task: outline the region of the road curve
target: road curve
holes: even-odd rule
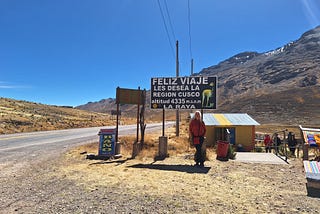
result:
[[[11,159],[10,157],[14,157],[14,159],[21,157],[31,156],[29,155],[35,156],[51,151],[62,151],[62,149],[80,144],[98,141],[99,139],[97,134],[101,128],[116,128],[113,126],[108,126],[104,127],[82,128],[61,130],[49,131],[45,131],[25,133],[2,135],[0,135],[0,161],[5,160],[7,161]],[[119,126],[119,136],[129,135],[136,134],[137,125],[127,125],[123,126]],[[162,128],[162,123],[154,123],[152,124],[147,124],[146,129],[146,133],[160,132]],[[165,123],[165,127],[169,127],[175,123],[170,121]]]

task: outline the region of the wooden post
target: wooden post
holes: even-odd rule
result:
[[[139,140],[139,120],[140,106],[140,101],[138,102],[137,117],[137,129],[136,138],[136,142],[140,141]],[[138,89],[139,93],[137,93],[138,95],[138,100],[140,100],[140,87],[138,87]]]
[[[164,159],[168,156],[167,149],[167,142],[168,138],[166,136],[162,136],[160,137],[159,138],[159,152],[158,156],[160,159]]]
[[[162,135],[164,138],[165,134],[165,108],[163,107],[162,121]]]
[[[141,93],[141,98],[142,104],[140,112],[140,121],[139,119],[140,124],[141,140],[140,139],[141,147],[142,149],[144,145],[144,140],[146,124],[144,122],[145,105],[146,99],[146,90],[144,89]]]
[[[117,87],[116,92],[116,100],[117,106],[116,125],[116,131],[115,138],[115,142],[118,142],[118,131],[119,115],[119,87]]]

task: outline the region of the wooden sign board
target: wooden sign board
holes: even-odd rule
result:
[[[116,104],[143,104],[143,91],[141,90],[130,89],[120,88],[118,86],[116,93]]]

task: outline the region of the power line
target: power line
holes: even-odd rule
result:
[[[172,45],[172,44],[168,30],[168,29],[165,19],[162,8],[161,7],[160,1],[158,0],[157,0],[158,4],[161,14],[162,18],[165,28],[169,44],[170,44],[171,50],[174,58],[175,58],[175,54],[174,49]]]
[[[174,39],[176,42],[176,38],[173,27],[171,20],[169,11],[167,6],[167,2],[168,1],[164,0],[166,10],[170,26],[171,31]]]

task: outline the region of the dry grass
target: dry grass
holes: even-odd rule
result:
[[[136,139],[135,135],[127,136],[120,136],[119,141],[121,144],[121,153],[122,157],[119,159],[113,159],[105,161],[101,160],[85,160],[86,154],[98,154],[99,144],[98,142],[84,145],[71,149],[68,153],[65,154],[64,160],[68,164],[62,164],[60,171],[61,174],[66,175],[72,179],[81,180],[80,183],[93,184],[90,188],[95,188],[96,185],[109,185],[111,181],[112,185],[118,185],[120,181],[128,181],[131,179],[138,180],[145,179],[145,173],[143,169],[138,169],[139,172],[129,176],[130,172],[137,169],[128,169],[128,166],[139,164],[146,164],[153,163],[158,153],[158,149],[159,135],[155,134],[146,134],[143,150],[133,160],[132,158],[133,143]],[[180,124],[180,136],[176,137],[176,130],[174,126],[165,131],[168,138],[168,156],[170,160],[169,164],[186,165],[194,165],[193,156],[195,148],[189,144],[187,122],[185,121]],[[207,148],[207,161],[215,161],[216,157],[215,148]],[[107,181],[103,180],[99,180],[97,184],[97,178],[102,177],[100,176],[112,178]],[[161,175],[157,174],[147,180],[149,182]],[[114,170],[117,170],[118,174],[114,178]],[[167,163],[168,159],[159,162]],[[268,130],[271,127],[267,127],[264,131]],[[106,166],[108,169],[113,168],[113,170],[106,170]],[[80,175],[85,172],[86,176]]]
[[[89,127],[111,125],[115,123],[113,120],[110,120],[110,115],[99,113],[89,112],[68,107],[64,107],[45,105],[41,104],[4,98],[0,98],[0,134],[5,134],[23,132],[40,131],[61,129]]]
[[[119,137],[119,141],[121,142],[121,152],[122,158],[113,160],[105,161],[99,160],[93,161],[85,160],[85,156],[80,154],[85,153],[98,154],[98,142],[80,146],[71,150],[65,155],[64,160],[69,164],[63,164],[59,170],[62,175],[66,175],[71,179],[77,180],[81,184],[85,184],[90,189],[94,189],[98,186],[113,185],[117,186],[121,185],[132,190],[132,194],[138,194],[138,192],[145,188],[145,182],[149,183],[147,188],[158,189],[158,184],[152,182],[152,180],[158,180],[160,175],[161,174],[157,173],[151,177],[147,177],[146,170],[141,169],[134,173],[137,169],[127,167],[133,164],[144,163],[151,163],[157,155],[158,149],[158,135],[154,134],[148,134],[145,138],[144,148],[135,159],[131,159],[133,143],[135,140],[135,136],[129,136]],[[176,141],[177,137],[172,137],[175,132],[174,128],[167,131],[169,137],[168,144],[168,152],[170,157],[174,157],[186,153],[188,149],[188,143],[184,142],[184,137]],[[186,158],[186,163],[191,165],[193,161]],[[193,154],[193,149],[189,149],[190,154]],[[117,175],[113,174],[115,169],[117,171]],[[114,169],[111,170],[105,169],[110,167]],[[106,178],[108,179],[97,179],[100,177]],[[144,182],[135,182],[139,180]],[[174,194],[173,190],[170,194]]]
[[[171,127],[170,129],[166,130],[166,135],[168,138],[168,156],[174,156],[188,152],[193,152],[194,148],[190,146],[187,132],[183,130],[180,132],[180,136],[178,137],[175,136],[175,127]],[[141,160],[146,159],[154,159],[158,154],[158,150],[159,134],[145,134],[145,141],[142,150],[136,158],[136,159]],[[133,144],[136,140],[136,135],[130,135],[128,136],[119,136],[119,141],[121,145],[121,155],[125,158],[130,158],[132,154]],[[71,151],[72,156],[75,157],[81,153],[85,152],[92,154],[97,154],[98,150],[99,142],[89,144],[80,146]]]
[[[148,134],[145,138],[144,148],[135,159],[131,159],[133,141],[135,141],[135,136],[130,136],[120,137],[122,158],[108,161],[97,160],[93,161],[85,160],[85,156],[81,155],[81,153],[85,152],[93,154],[97,154],[98,150],[98,143],[99,142],[80,146],[71,150],[65,155],[64,160],[68,162],[68,164],[63,164],[60,169],[60,173],[63,175],[67,175],[70,179],[76,180],[80,184],[85,184],[90,189],[94,189],[98,186],[114,185],[129,189],[130,194],[141,194],[141,193],[152,189],[151,194],[168,194],[173,196],[180,187],[173,183],[169,189],[162,189],[158,182],[161,178],[162,185],[166,184],[168,180],[172,179],[170,171],[155,171],[152,175],[142,168],[131,167],[137,164],[146,164],[153,163],[158,151],[158,140],[159,136],[155,134]],[[186,164],[191,166],[194,163],[192,159],[183,157],[182,163],[180,159],[185,154],[194,154],[194,148],[190,148],[187,137],[184,137],[185,133],[182,133],[183,137],[175,137],[175,129],[174,127],[167,130],[168,140],[168,151],[171,161],[174,160],[175,164]],[[105,179],[97,179],[100,177],[107,178]],[[115,174],[115,170],[118,172]],[[166,162],[166,160],[161,162]]]

